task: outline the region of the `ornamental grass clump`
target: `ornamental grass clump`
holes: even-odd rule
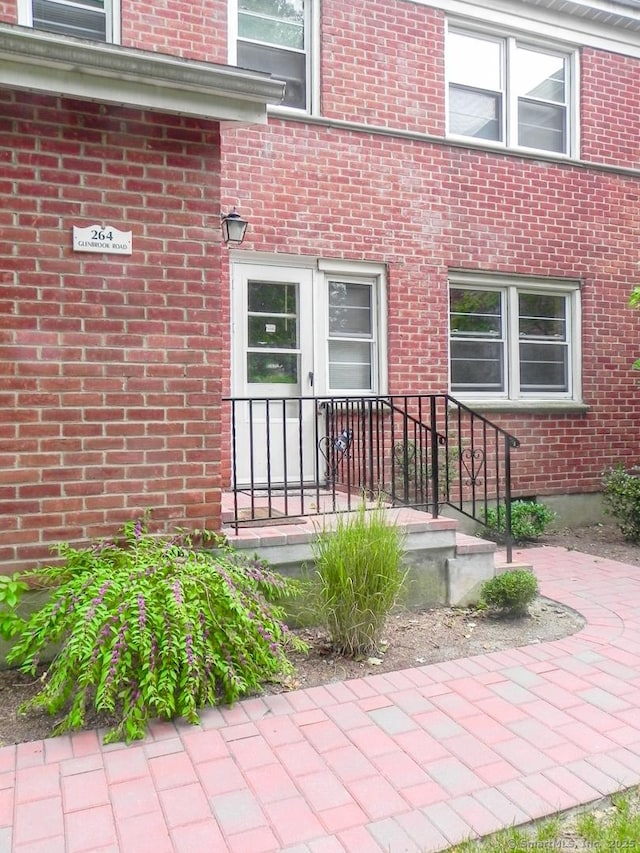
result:
[[[65,715],[54,731],[58,733],[83,727],[88,706],[117,719],[104,742],[144,737],[148,719],[182,717],[197,724],[199,708],[221,701],[230,703],[246,693],[258,691],[265,682],[285,677],[293,671],[286,651],[305,648],[287,629],[282,608],[276,602],[296,593],[296,585],[269,570],[263,561],[241,557],[211,532],[179,533],[170,539],[150,536],[144,519],[124,524],[121,537],[79,549],[63,544],[57,547],[63,563],[27,572],[22,576],[52,589],[47,603],[26,622],[6,660],[33,675],[46,649],[56,646],[60,649],[44,675],[42,689],[20,709],[44,708],[52,715],[64,710]],[[196,541],[216,546],[215,551],[196,546]]]
[[[319,581],[318,593],[320,617],[328,629],[332,645],[338,653],[354,657],[367,655],[375,649],[381,635],[387,617],[395,603],[404,582],[405,572],[402,567],[404,551],[403,534],[398,527],[387,522],[384,507],[379,503],[370,511],[363,500],[355,513],[338,515],[336,528],[332,530],[325,529],[319,532],[313,544],[316,570]]]

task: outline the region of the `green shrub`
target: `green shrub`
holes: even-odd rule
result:
[[[19,572],[12,575],[0,575],[0,636],[8,640],[18,633],[23,625],[23,621],[18,610],[23,594],[28,589],[28,585],[22,580]]]
[[[124,524],[122,539],[97,542],[79,550],[63,543],[57,549],[64,563],[25,573],[52,590],[48,602],[31,616],[6,660],[11,664],[20,664],[23,671],[34,673],[44,649],[56,643],[61,648],[45,675],[42,689],[22,709],[43,708],[52,714],[64,710],[66,714],[55,733],[81,727],[90,703],[100,712],[117,715],[118,723],[107,735],[106,741],[141,738],[149,718],[182,716],[194,724],[198,720],[197,709],[217,701],[233,702],[237,697],[260,688],[264,682],[289,673],[292,668],[286,656],[287,648],[301,648],[282,621],[283,611],[273,602],[294,592],[294,585],[271,572],[263,562],[242,558],[212,534],[179,533],[171,538],[150,536],[144,520]],[[216,551],[196,547],[195,542],[209,541],[219,546]]]
[[[556,518],[556,514],[543,503],[518,500],[511,503],[511,529],[512,537],[515,542],[522,542],[535,540],[543,534],[545,530]],[[493,508],[487,508],[485,519],[490,534],[499,539],[504,538],[506,523],[506,512],[504,504],[500,504],[497,509]]]
[[[626,471],[620,463],[603,473],[603,500],[606,513],[616,518],[618,526],[625,539],[632,542],[640,542],[640,470],[636,469]]]
[[[339,515],[336,529],[320,531],[312,544],[319,586],[319,605],[320,617],[328,629],[333,647],[339,653],[356,657],[370,653],[379,641],[387,616],[395,603],[404,581],[405,573],[402,566],[404,552],[402,532],[387,520],[384,507],[379,502],[374,509],[368,510],[363,500],[356,513],[351,515]]]
[[[509,616],[517,616],[527,613],[528,605],[534,600],[538,593],[538,585],[535,575],[529,570],[512,570],[500,574],[485,582],[481,589],[481,600],[489,607]]]

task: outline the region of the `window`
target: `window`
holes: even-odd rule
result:
[[[452,135],[501,143],[509,147],[520,147],[563,154],[572,154],[573,105],[572,83],[577,78],[574,67],[577,60],[574,53],[543,48],[523,43],[514,38],[496,38],[451,29],[447,36],[448,132]]]
[[[236,62],[238,66],[261,72],[269,73],[275,78],[287,82],[283,105],[304,110],[309,108],[309,36],[310,26],[309,7],[311,0],[237,0],[237,29]]]
[[[329,279],[328,283],[328,381],[329,389],[333,391],[360,391],[373,392],[376,385],[374,378],[375,334],[374,296],[372,283],[358,283]]]
[[[19,4],[19,23],[37,29],[85,39],[106,42],[115,41],[116,0],[22,0]]]
[[[579,286],[577,282],[537,282],[529,280],[492,281],[482,276],[453,276],[450,281],[450,385],[453,394],[512,399],[579,399]]]

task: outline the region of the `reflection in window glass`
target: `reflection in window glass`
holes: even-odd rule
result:
[[[262,353],[248,352],[247,357],[247,382],[255,384],[298,384],[298,372],[299,354],[273,353]]]
[[[489,40],[456,32],[450,32],[447,41],[447,58],[449,78],[452,82],[471,86],[475,88],[498,91],[502,89],[502,73],[501,42]]]
[[[565,97],[565,67],[566,61],[564,57],[538,52],[527,48],[517,47],[516,52],[515,87],[517,95],[531,98],[559,103],[564,103]]]

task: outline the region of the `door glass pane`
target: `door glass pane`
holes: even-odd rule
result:
[[[247,382],[255,384],[268,384],[272,383],[285,384],[297,384],[299,373],[299,354],[248,352],[247,357]]]
[[[329,341],[329,384],[331,389],[368,390],[372,389],[372,351],[370,342],[358,341]]]
[[[477,88],[498,91],[502,89],[502,43],[460,33],[450,32],[447,38],[447,73],[450,81],[463,84]]]
[[[501,141],[501,114],[502,96],[498,94],[463,88],[456,85],[451,85],[449,91],[449,131],[454,134],[497,141]]]
[[[562,153],[566,150],[566,133],[565,129],[566,111],[565,107],[533,102],[520,99],[518,103],[518,144],[527,147]]]
[[[248,317],[248,342],[250,347],[288,348],[293,349],[297,348],[297,318],[290,318],[266,315]]]
[[[260,312],[268,314],[286,314],[292,316],[297,315],[297,285],[290,283],[252,281],[248,282],[248,308],[250,312]]]
[[[333,336],[362,336],[371,337],[372,331],[372,314],[371,293],[372,289],[370,285],[338,282],[332,281],[329,285],[329,333]]]
[[[538,52],[527,48],[517,47],[516,52],[515,83],[517,95],[539,100],[555,102],[559,104],[565,104],[565,71],[566,59],[562,56],[555,56]]]
[[[254,281],[248,281],[247,344],[247,383],[276,383],[293,384],[298,382],[299,374],[299,352],[287,353],[282,350],[299,350],[298,313],[298,284],[292,283]]]
[[[452,391],[500,392],[504,391],[503,352],[503,343],[499,341],[477,341],[451,340],[451,385]]]

